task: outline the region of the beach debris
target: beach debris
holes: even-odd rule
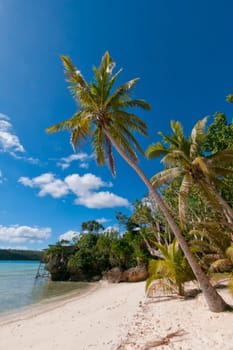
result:
[[[157,347],[161,345],[167,345],[169,344],[171,339],[175,337],[182,336],[186,334],[186,332],[182,329],[181,329],[174,332],[168,334],[164,337],[159,340],[150,341],[145,344],[143,348],[143,350],[149,350],[153,348]]]

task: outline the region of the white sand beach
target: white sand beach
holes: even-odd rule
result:
[[[99,282],[91,290],[82,296],[63,299],[46,305],[36,306],[14,315],[0,317],[0,349],[16,350],[85,350],[89,349],[102,350],[154,349],[197,350],[233,350],[233,313],[213,313],[209,311],[202,294],[194,299],[185,300],[173,297],[169,298],[162,297],[150,298],[145,298],[145,282],[133,283],[109,284],[105,282]],[[233,300],[225,289],[220,291],[229,303],[233,304]]]

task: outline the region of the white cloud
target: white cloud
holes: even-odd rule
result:
[[[117,225],[113,225],[115,226],[109,226],[104,229],[104,233],[115,231],[117,231],[118,233],[119,229]]]
[[[72,192],[76,194],[78,196],[83,197],[88,194],[92,191],[97,190],[102,187],[111,187],[113,186],[111,182],[108,183],[103,181],[100,177],[94,176],[96,175],[89,173],[87,173],[82,176],[75,174],[70,175],[65,178],[65,181]]]
[[[101,178],[94,175],[95,174],[88,173],[81,176],[77,174],[73,174],[68,176],[63,180],[56,178],[54,174],[50,173],[46,173],[31,179],[27,177],[21,177],[18,181],[25,186],[33,188],[39,188],[39,192],[38,195],[41,196],[50,195],[55,198],[59,198],[71,193],[75,194],[76,198],[74,204],[83,205],[89,208],[109,208],[123,206],[129,206],[128,200],[122,197],[116,195],[108,191],[104,191],[98,192],[99,189],[103,187],[111,187],[113,186],[111,182],[104,182]]]
[[[72,239],[77,237],[77,239],[80,235],[80,233],[79,232],[75,232],[70,230],[59,236],[59,241],[64,240],[71,241]]]
[[[32,243],[40,243],[48,239],[51,235],[51,229],[47,227],[43,228],[44,227],[39,227],[33,226],[35,227],[25,226],[16,225],[8,226],[4,226],[0,225],[0,241],[4,242],[17,243],[25,242]]]
[[[0,114],[0,152],[4,153],[8,153],[12,156],[17,159],[20,159],[28,162],[32,164],[39,164],[39,159],[31,157],[22,156],[22,154],[25,154],[25,150],[19,139],[19,138],[15,133],[9,117],[1,113]]]
[[[116,195],[107,191],[105,192],[91,193],[87,193],[86,196],[82,196],[76,199],[75,203],[83,205],[87,207],[88,208],[100,208],[98,209],[104,208],[108,208],[125,206],[129,206],[129,204],[128,200],[122,197]]]
[[[96,219],[97,222],[101,223],[105,223],[111,221],[110,219],[107,219],[103,217],[103,218]]]
[[[52,196],[54,198],[59,198],[69,193],[69,189],[66,183],[61,180],[55,178],[55,176],[51,173],[45,173],[40,176],[30,179],[26,177],[20,177],[18,181],[24,185],[33,188],[37,188],[39,186],[40,190],[38,195],[42,197],[48,194]]]
[[[73,161],[79,161],[79,166],[82,168],[88,168],[89,166],[88,161],[93,158],[92,154],[91,156],[85,153],[79,153],[77,154],[73,154],[67,157],[64,157],[60,159],[57,163],[57,166],[61,167],[63,170],[69,167]]]
[[[29,250],[29,248],[25,246],[0,246],[0,249],[11,250]],[[34,248],[33,250],[35,250]]]
[[[20,141],[18,137],[13,131],[13,127],[11,123],[10,124],[10,119],[9,117],[5,115],[0,113],[0,151],[2,152],[9,153],[14,156],[17,155],[18,152],[21,153],[25,152],[24,148],[20,142]]]

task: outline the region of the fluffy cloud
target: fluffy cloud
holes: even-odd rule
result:
[[[59,198],[71,193],[75,194],[76,198],[74,204],[83,205],[89,208],[109,208],[123,206],[129,206],[128,200],[112,193],[108,191],[102,191],[98,192],[99,189],[103,187],[111,187],[113,186],[111,182],[105,182],[100,178],[92,174],[88,173],[81,176],[77,174],[73,174],[68,176],[63,180],[56,178],[54,174],[50,173],[46,173],[31,179],[27,177],[21,177],[18,181],[25,186],[33,188],[39,188],[39,196],[51,195],[54,198]]]
[[[68,186],[70,190],[78,196],[83,197],[91,193],[92,191],[97,190],[102,187],[112,187],[112,183],[110,181],[109,183],[102,181],[102,179],[90,173],[87,173],[82,176],[75,174],[70,175],[65,178],[65,182]]]
[[[24,148],[20,142],[18,136],[13,132],[13,128],[9,118],[5,115],[0,113],[0,151],[3,152],[10,153],[10,154],[15,156],[17,153],[21,153],[25,152]]]
[[[55,178],[55,176],[51,173],[45,173],[40,176],[30,179],[26,177],[20,177],[19,182],[26,186],[33,188],[38,188],[39,186],[40,190],[38,195],[42,197],[48,194],[52,196],[54,198],[59,198],[69,193],[69,189],[66,183],[61,180]]]
[[[38,227],[22,226],[16,225],[8,226],[4,226],[0,225],[0,241],[4,242],[17,243],[27,242],[30,243],[40,243],[48,239],[51,235],[51,229],[47,227],[43,228],[44,227]]]
[[[81,233],[79,233],[72,231],[68,231],[63,234],[59,236],[59,241],[64,240],[71,241],[72,239],[77,237],[78,238],[80,234]]]
[[[75,200],[75,204],[80,204],[85,206],[88,208],[110,208],[115,207],[128,206],[129,204],[128,200],[122,197],[120,197],[114,194],[107,191],[105,192],[92,193],[88,193],[84,196],[81,196]]]
[[[39,160],[35,158],[31,157],[21,156],[25,154],[25,150],[18,137],[14,132],[13,127],[10,121],[9,117],[1,113],[0,114],[0,152],[4,153],[8,153],[12,156],[17,159],[21,159],[30,163],[34,164],[38,164]]]
[[[84,168],[88,168],[89,164],[88,165],[89,160],[93,158],[93,156],[89,156],[88,154],[84,153],[79,153],[77,154],[73,154],[67,157],[61,158],[57,164],[60,167],[64,170],[64,169],[68,168],[73,161],[79,161],[79,167]]]

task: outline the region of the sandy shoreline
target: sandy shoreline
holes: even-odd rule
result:
[[[77,297],[67,298],[44,305],[31,308],[23,312],[5,317],[0,317],[0,349],[15,350],[43,350],[85,350],[89,349],[102,350],[158,349],[193,350],[233,350],[233,338],[232,334],[233,320],[233,313],[211,313],[201,295],[194,299],[186,300],[160,297],[152,298],[145,298],[145,282],[135,283],[109,284],[105,281],[96,284],[85,293]],[[220,291],[229,303],[233,304],[233,300],[225,289]]]
[[[65,349],[69,350],[100,349],[115,349],[117,344],[127,335],[126,330],[140,302],[144,300],[145,296],[144,291],[144,283],[130,284],[109,284],[106,282],[100,282],[97,288],[73,299],[51,304],[31,308],[24,312],[6,317],[0,317],[0,349],[15,350],[26,350],[30,349],[41,350],[55,350]]]

